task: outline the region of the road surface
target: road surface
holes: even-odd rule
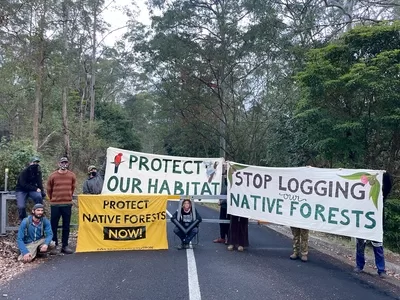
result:
[[[309,262],[292,261],[288,258],[291,253],[291,240],[268,228],[250,224],[249,235],[251,247],[243,253],[235,251],[227,251],[225,245],[211,243],[218,234],[218,224],[203,223],[200,228],[199,244],[188,250],[177,250],[178,239],[174,237],[172,224],[168,222],[168,234],[170,249],[166,251],[142,251],[86,253],[52,257],[47,262],[32,270],[28,271],[1,288],[0,295],[1,299],[61,299],[65,300],[130,299],[210,300],[214,299],[223,300],[249,299],[253,300],[314,299],[368,299],[379,300],[400,299],[400,290],[377,277],[365,274],[353,274],[351,267],[313,249],[310,250]],[[198,210],[203,218],[217,218],[218,214],[215,210],[197,205]],[[177,202],[170,202],[167,209],[173,213],[176,209]]]

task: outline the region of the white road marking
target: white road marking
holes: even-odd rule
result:
[[[170,217],[172,217],[172,215],[167,209],[166,211],[167,215]]]
[[[198,279],[197,268],[193,249],[189,248],[190,249],[186,249],[187,256],[188,270],[188,278],[189,296],[189,300],[201,300],[201,296],[199,283]]]

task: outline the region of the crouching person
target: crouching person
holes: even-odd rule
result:
[[[189,244],[193,238],[197,235],[199,223],[203,220],[199,214],[196,209],[192,209],[192,204],[189,199],[185,199],[182,204],[182,207],[175,212],[170,221],[175,224],[174,232],[181,240],[181,244],[177,249],[183,249],[188,248]]]
[[[43,216],[44,212],[44,206],[41,204],[35,204],[32,210],[32,216],[29,216],[22,220],[19,229],[17,239],[17,243],[21,254],[17,259],[26,262],[31,262],[39,253],[44,254],[48,252],[50,243],[52,242],[53,235],[50,222],[47,218]]]

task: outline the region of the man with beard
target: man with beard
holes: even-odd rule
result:
[[[67,254],[72,254],[73,250],[68,245],[70,230],[70,224],[72,212],[72,199],[76,184],[76,175],[72,172],[68,170],[69,162],[67,157],[62,157],[59,161],[59,169],[51,174],[47,183],[47,190],[50,202],[51,210],[51,225],[53,233],[53,240],[57,247],[58,243],[57,229],[60,218],[62,218],[62,243],[61,252]],[[56,248],[51,254],[57,254],[58,252],[57,248]]]
[[[32,216],[27,217],[23,219],[20,225],[18,233],[17,240],[18,247],[21,253],[18,259],[27,262],[31,262],[39,253],[44,254],[48,252],[53,235],[50,222],[47,218],[43,216],[44,212],[44,206],[41,204],[35,204],[32,210]]]
[[[27,217],[26,210],[26,200],[28,196],[37,204],[39,203],[42,204],[45,193],[43,188],[42,179],[42,173],[39,165],[40,159],[37,157],[33,157],[28,167],[25,168],[19,175],[16,187],[16,197],[19,214],[20,221]]]

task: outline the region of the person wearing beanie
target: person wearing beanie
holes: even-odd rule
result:
[[[92,165],[88,167],[88,177],[85,181],[83,185],[83,194],[101,194],[103,185],[103,180],[104,182],[103,176],[97,172],[97,170],[96,166]]]
[[[59,169],[51,174],[47,182],[47,191],[51,208],[51,225],[53,233],[53,240],[56,246],[52,254],[57,254],[58,248],[58,242],[57,229],[60,218],[62,218],[62,243],[61,252],[72,255],[73,251],[68,245],[70,230],[70,226],[72,211],[72,199],[76,184],[76,175],[72,172],[68,170],[69,163],[68,158],[62,157],[59,161]]]
[[[50,222],[44,215],[44,206],[41,204],[35,204],[32,210],[32,215],[27,217],[23,219],[20,225],[17,237],[17,244],[21,254],[18,258],[18,260],[26,262],[31,262],[38,254],[46,254],[49,250],[53,235]]]
[[[33,157],[30,162],[28,166],[19,174],[16,187],[16,197],[19,216],[20,221],[27,217],[26,210],[26,200],[28,196],[36,203],[43,203],[43,199],[46,195],[43,188],[42,179],[42,174],[39,163],[40,163],[40,159],[37,157]]]

